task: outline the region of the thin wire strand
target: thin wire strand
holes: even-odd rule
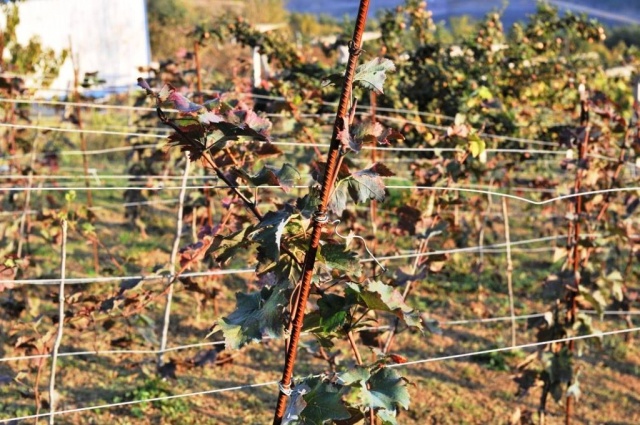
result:
[[[279,381],[269,381],[255,384],[247,384],[231,387],[180,394],[167,396],[158,397],[140,400],[136,400],[78,408],[33,415],[29,415],[15,418],[5,419],[0,419],[0,423],[4,423],[16,421],[17,422],[32,419],[44,418],[53,415],[59,415],[83,412],[93,410],[112,408],[159,401],[163,401],[181,398],[190,397],[220,393],[232,391],[256,388],[273,385],[277,385]]]
[[[430,190],[462,192],[480,194],[507,198],[534,205],[544,205],[560,201],[579,197],[610,193],[640,191],[640,186],[632,186],[628,187],[603,189],[567,194],[540,201],[536,201],[531,199],[507,193],[481,189],[458,187],[429,186],[409,185],[388,185],[385,189],[394,190]],[[20,192],[29,191],[83,191],[89,189],[83,186],[75,186],[71,187],[0,187],[0,191]],[[181,186],[122,186],[106,187],[94,186],[90,190],[152,190],[156,191],[165,190],[179,190]],[[188,186],[187,189],[228,189],[228,186],[217,186],[200,185],[196,186]],[[236,188],[247,189],[253,189],[257,186],[245,185],[237,185]],[[295,185],[291,187],[297,189],[308,188],[308,185]],[[280,188],[280,186],[270,185],[264,185],[259,188]],[[515,191],[525,191],[530,188],[511,188]]]
[[[640,327],[634,327],[636,328],[623,329],[612,331],[601,332],[596,334],[587,335],[583,335],[558,339],[542,342],[531,343],[518,345],[472,352],[468,353],[463,353],[417,360],[409,361],[404,363],[387,365],[386,367],[395,368],[422,364],[443,361],[494,353],[531,348],[572,341],[582,340],[629,333],[640,331]]]
[[[133,275],[129,276],[94,277],[72,278],[65,278],[66,285],[73,284],[98,283],[115,282],[129,280],[139,280],[143,281],[164,280],[172,276],[164,275]],[[245,269],[237,269],[215,270],[203,272],[194,272],[182,273],[179,277],[202,277],[244,274],[256,272],[254,268],[247,268]],[[60,278],[46,278],[44,279],[25,279],[11,280],[10,282],[15,284],[34,285],[44,285],[59,284]]]
[[[92,350],[90,351],[82,351],[59,353],[57,357],[66,357],[96,355],[156,355],[160,353],[160,350]],[[431,318],[438,326],[457,326],[469,324],[477,324],[501,322],[511,320],[511,316],[474,319],[466,319],[443,321]],[[200,348],[225,345],[225,340],[205,342],[168,347],[161,352],[165,353]],[[604,311],[600,313],[594,310],[581,310],[581,313],[592,315],[613,316],[635,316],[640,315],[640,311]],[[52,354],[43,354],[39,355],[19,356],[0,358],[0,363],[31,360],[46,358],[50,358]],[[383,331],[391,329],[391,326],[386,325],[382,326],[357,328],[357,332],[368,331]],[[536,313],[516,316],[515,320],[525,320],[544,317],[546,313]],[[261,339],[264,341],[273,340],[278,338],[266,336]],[[300,336],[309,336],[314,334],[311,332],[303,332]]]
[[[14,418],[0,420],[0,423],[6,423],[12,421],[18,421],[48,417],[52,415],[58,415],[82,412],[86,411],[111,408],[160,401],[218,393],[255,388],[266,386],[277,385],[279,380],[253,384],[248,384],[212,390],[208,390],[153,398],[92,406],[34,415],[30,415]],[[545,346],[551,344],[578,340],[582,340],[629,333],[640,331],[640,327],[603,332],[597,334],[576,336],[541,342],[478,351],[416,360],[398,364],[390,364],[385,366],[389,368],[405,367],[433,362],[436,362],[501,352]]]

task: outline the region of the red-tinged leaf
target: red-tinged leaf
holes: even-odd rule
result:
[[[188,245],[179,251],[180,255],[180,264],[181,268],[190,267],[194,263],[203,259],[207,251],[212,244],[214,240],[212,236],[207,235],[201,240],[193,244]]]
[[[175,91],[175,88],[169,84],[165,84],[157,94],[158,102],[163,103],[167,101],[169,96],[171,92]]]
[[[225,119],[223,117],[213,112],[205,112],[207,113],[199,114],[198,117],[198,121],[203,124],[212,124],[221,122]]]
[[[203,106],[192,102],[181,94],[175,91],[171,91],[166,100],[173,103],[175,108],[181,112],[186,113],[196,112],[202,109]]]
[[[342,145],[342,150],[346,152],[350,149],[351,149],[357,152],[360,149],[352,149],[352,140],[351,135],[348,129],[343,129],[338,132],[337,138],[340,142],[341,147]]]
[[[234,172],[244,180],[256,186],[267,185],[273,185],[280,186],[285,192],[289,191],[300,177],[300,175],[293,165],[284,163],[279,171],[277,168],[265,165],[256,175],[250,175],[245,171],[238,168],[234,169]]]
[[[403,134],[394,129],[388,128],[378,137],[378,143],[381,145],[389,145],[392,143],[396,143],[405,139]]]
[[[146,80],[142,78],[138,78],[137,81],[138,86],[145,90],[146,91],[148,95],[154,95],[155,97],[155,93],[154,92]]]
[[[416,225],[421,218],[422,212],[418,209],[406,205],[396,209],[396,215],[398,219],[398,228],[403,231],[405,231],[410,235],[415,235],[416,231]]]
[[[408,361],[407,358],[397,354],[389,354],[388,357],[389,358],[395,363],[398,364],[402,364],[407,362]]]
[[[279,156],[283,154],[283,151],[281,150],[276,146],[271,143],[259,143],[259,147],[255,153],[259,156],[262,157],[275,156]]]
[[[375,163],[369,168],[377,174],[383,177],[390,177],[395,175],[387,166],[381,163]]]

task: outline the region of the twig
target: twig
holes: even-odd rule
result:
[[[59,287],[59,295],[58,300],[59,304],[58,317],[58,326],[57,333],[52,352],[52,357],[49,390],[49,401],[50,409],[49,424],[53,425],[55,418],[54,414],[56,407],[57,400],[55,396],[55,382],[57,362],[58,353],[61,343],[63,335],[64,320],[65,310],[64,312],[65,300],[64,287],[65,283],[66,267],[67,224],[67,220],[62,220],[61,224],[62,230],[61,266],[61,279]]]
[[[30,207],[31,195],[31,190],[28,190],[25,196],[25,202],[22,215],[21,214],[19,229],[19,238],[17,250],[17,258],[22,258],[22,253],[23,243],[27,242],[27,250],[29,249],[28,242],[28,232],[27,230],[29,226],[27,225],[28,213]],[[40,136],[39,131],[36,131],[36,134],[33,140],[29,171],[28,176],[28,187],[31,188],[33,183],[34,169],[36,158],[37,143]],[[38,115],[38,125],[40,122],[40,112]]]
[[[185,154],[185,163],[182,182],[182,186],[179,195],[179,201],[177,215],[176,232],[170,258],[170,266],[171,276],[175,271],[175,262],[176,262],[182,234],[183,223],[184,203],[189,172],[190,161],[187,154]],[[160,352],[157,358],[158,367],[163,366],[163,357],[167,344],[173,292],[173,284],[170,284],[167,295],[167,299],[165,307],[162,333],[161,338]]]
[[[506,198],[502,198],[502,205],[506,246],[507,271],[506,269],[508,289],[511,320],[511,334],[512,346],[516,346],[516,323],[514,307],[514,299],[512,279],[513,270],[513,266],[511,254],[510,233],[508,207],[508,202]]]

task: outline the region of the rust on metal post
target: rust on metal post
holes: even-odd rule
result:
[[[340,151],[340,143],[338,139],[338,134],[344,127],[351,92],[351,88],[358,58],[369,7],[369,0],[360,0],[359,8],[352,40],[350,44],[350,53],[337,112],[320,195],[320,204],[314,216],[309,248],[305,255],[303,270],[299,293],[296,302],[297,308],[292,321],[292,327],[289,344],[286,353],[283,374],[280,384],[281,389],[279,394],[273,422],[274,425],[280,425],[284,416],[288,395],[286,389],[290,388],[297,352],[297,348],[305,313],[305,307],[310,292],[311,282],[316,257],[323,226],[328,221],[326,211],[331,189],[331,184],[334,180]]]

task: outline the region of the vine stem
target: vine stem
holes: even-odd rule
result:
[[[89,173],[89,166],[87,153],[87,140],[83,131],[82,111],[80,106],[76,106],[74,110],[77,122],[78,129],[80,130],[80,144],[82,155],[82,160],[84,176],[84,182],[87,189],[87,207],[90,212],[89,215],[90,222],[93,223],[95,216],[92,211],[93,203],[93,198],[91,188]],[[73,93],[74,101],[79,102],[80,96],[78,91],[79,81],[79,67],[77,55],[74,55],[71,39],[69,37],[70,54],[72,62],[74,77],[74,88]],[[100,267],[97,238],[97,233],[95,240],[91,241],[92,247],[93,262],[95,273],[99,275]]]
[[[580,248],[579,244],[580,230],[580,222],[582,211],[582,197],[578,196],[575,202],[574,213],[575,224],[573,226],[573,253],[572,263],[575,282],[575,286],[568,295],[567,299],[569,311],[568,317],[570,326],[573,326],[577,313],[577,296],[580,290]],[[581,167],[584,166],[590,134],[588,98],[587,99],[586,90],[581,93],[581,111],[580,120],[585,132],[584,138],[581,142],[579,148],[579,157],[577,165],[574,187],[574,193],[579,194],[581,187],[583,173]],[[574,396],[568,396],[566,400],[565,419],[565,425],[570,425],[573,412]],[[568,345],[569,351],[573,353],[575,346],[573,339]]]
[[[62,230],[61,266],[61,278],[59,288],[59,295],[58,297],[59,307],[58,326],[57,333],[52,352],[51,369],[49,387],[49,401],[50,409],[49,424],[52,425],[54,424],[55,417],[54,413],[56,409],[55,382],[58,352],[62,341],[64,320],[65,313],[64,309],[65,297],[64,289],[66,272],[66,258],[67,236],[67,229],[68,225],[66,220],[62,220],[61,226]]]
[[[514,304],[513,281],[512,283],[513,266],[511,252],[509,219],[508,206],[508,202],[506,198],[502,198],[502,205],[506,246],[507,268],[506,272],[507,278],[509,301],[511,320],[511,334],[512,346],[516,346],[516,324]]]
[[[16,254],[18,258],[22,258],[23,244],[27,245],[27,251],[29,247],[28,243],[29,237],[29,216],[28,212],[30,208],[31,194],[31,189],[25,194],[25,201],[22,215],[21,215],[19,227],[19,240]],[[40,137],[40,132],[36,129],[36,134],[33,140],[28,177],[28,188],[31,188],[33,184],[33,180],[35,165],[37,157],[36,154],[38,141]],[[41,115],[39,111],[37,124],[40,125]]]
[[[174,272],[182,235],[183,225],[184,205],[190,165],[190,162],[187,154],[185,154],[185,164],[183,174],[182,183],[179,195],[179,203],[177,213],[176,232],[170,258],[170,272],[173,277]],[[161,338],[160,351],[157,358],[157,363],[158,367],[163,366],[163,359],[167,344],[170,318],[172,298],[173,298],[173,289],[174,285],[170,283],[168,291],[166,303],[165,307],[163,325]]]
[[[320,204],[314,216],[309,247],[305,255],[302,277],[298,297],[295,303],[298,307],[293,318],[290,342],[287,348],[282,378],[280,382],[282,389],[279,394],[274,416],[273,425],[280,425],[284,416],[289,392],[284,390],[291,388],[292,377],[297,354],[297,349],[305,312],[305,308],[310,291],[315,262],[323,226],[328,221],[326,211],[331,190],[330,184],[334,181],[340,148],[338,133],[344,129],[353,80],[369,7],[369,0],[360,0],[345,76],[335,121],[320,194]]]

